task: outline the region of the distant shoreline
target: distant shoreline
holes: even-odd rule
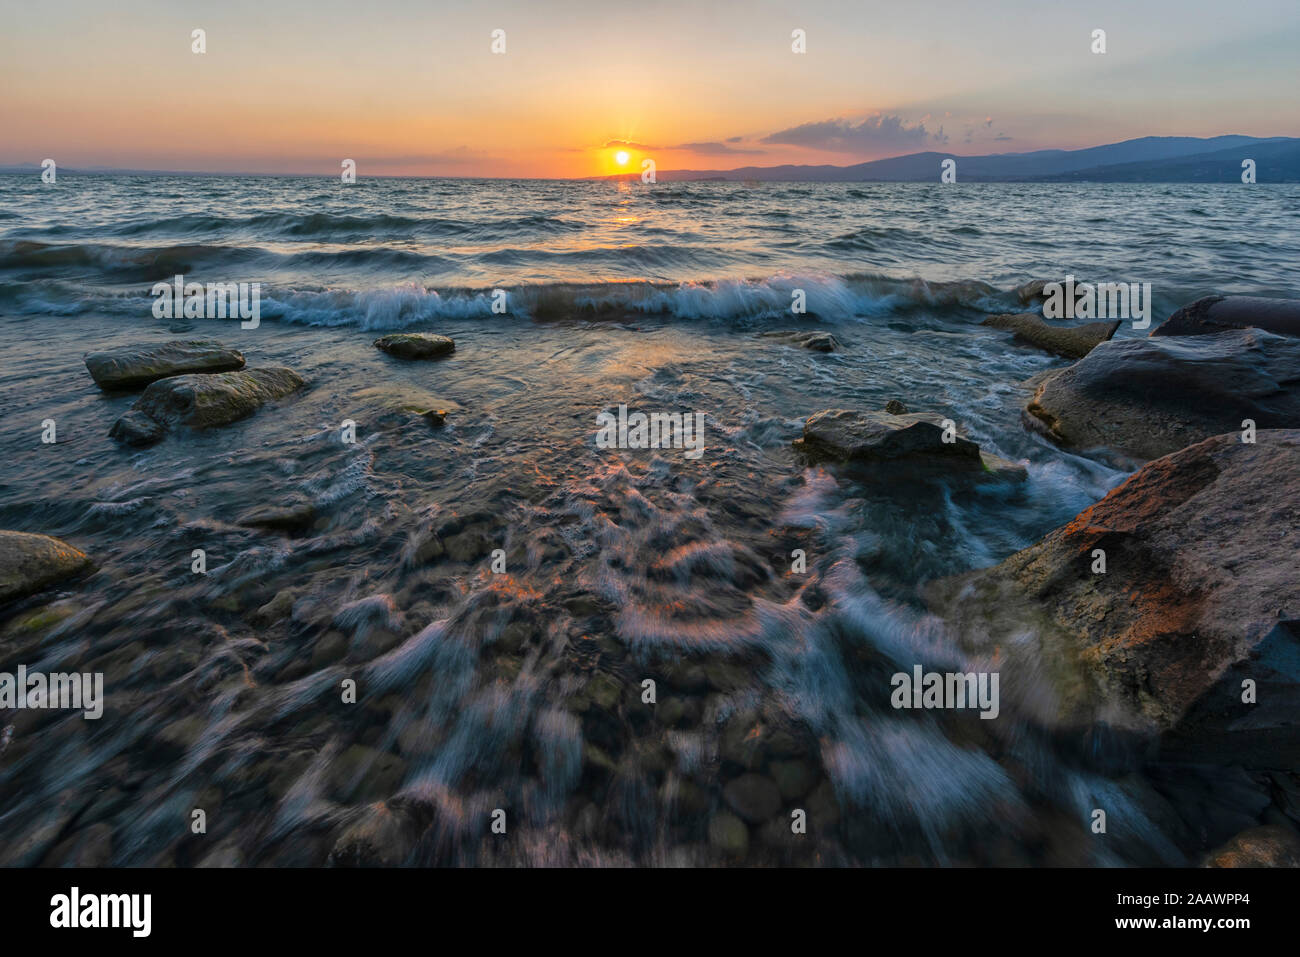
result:
[[[1146,137],[1076,150],[1040,150],[1032,152],[963,156],[954,153],[927,151],[848,165],[786,165],[771,167],[745,167],[726,170],[655,170],[655,182],[827,182],[850,183],[889,182],[939,182],[941,164],[946,160],[956,160],[956,183],[1241,183],[1243,159],[1257,163],[1256,183],[1300,183],[1300,138],[1228,135],[1215,137]],[[337,177],[338,173],[176,170],[59,167],[60,175],[214,176],[296,178]],[[361,178],[563,182],[640,181],[641,171],[585,177],[518,177],[414,174],[400,175],[366,173],[366,160],[359,163]],[[0,174],[40,175],[39,164],[0,166]]]

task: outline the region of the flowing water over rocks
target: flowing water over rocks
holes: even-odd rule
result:
[[[1160,369],[1194,365],[1213,383],[1222,370],[1193,361],[1222,336],[1265,412],[1289,378],[1279,337],[1235,327],[1264,314],[1283,333],[1294,312],[1241,297],[1300,295],[1292,187],[779,184],[495,182],[365,179],[344,190],[323,178],[60,176],[57,191],[26,177],[0,177],[0,402],[0,529],[60,539],[41,546],[49,575],[1,540],[0,671],[103,672],[104,714],[0,706],[0,864],[314,865],[403,864],[1182,864],[1206,860],[1289,859],[1300,794],[1296,769],[1169,761],[1103,711],[1069,723],[1053,709],[1064,669],[1031,620],[989,645],[961,640],[967,607],[937,616],[924,600],[927,584],[998,565],[1095,504],[1129,475],[1074,428],[1102,410],[1087,382],[1168,384]],[[1179,328],[1206,343],[1152,339],[1126,325],[1090,331],[1022,318],[1063,275],[1152,284],[1155,319],[1213,293]],[[966,454],[931,462],[807,456],[800,442],[823,410],[844,410],[842,438],[894,445],[876,426],[925,422],[913,439],[923,453],[949,418]],[[193,282],[261,282],[260,322],[153,318],[150,288],[180,275]],[[999,712],[894,707],[891,676],[912,671],[1001,673]],[[599,414],[703,415],[703,448],[598,448]],[[1246,412],[1229,403],[1198,407],[1166,389],[1159,436],[1235,430]],[[1061,375],[1042,396],[1063,444],[1022,425],[1021,414],[1049,373]],[[1149,438],[1150,407],[1108,388],[1122,432]],[[1107,357],[1141,353],[1148,376]],[[1085,356],[1072,374],[1046,349]],[[1108,833],[1090,830],[1096,808],[1108,811]],[[979,325],[1009,313],[1011,332]]]
[[[78,347],[147,344],[166,335],[83,317],[73,337],[37,319],[5,319],[5,349],[24,349],[43,390],[6,371],[0,391],[15,416],[59,422],[59,443],[8,433],[0,526],[53,533],[94,557],[94,573],[7,609],[0,634],[0,667],[105,672],[106,712],[98,722],[53,711],[10,711],[11,740],[0,762],[4,863],[229,864],[1180,863],[1230,839],[1269,781],[1244,772],[1236,799],[1173,768],[1150,769],[1095,727],[1086,735],[1053,726],[1033,705],[1051,663],[1032,660],[1013,675],[996,722],[969,712],[901,712],[889,707],[889,675],[916,665],[949,670],[997,670],[997,655],[963,651],[918,597],[923,582],[990,564],[1029,544],[1105,494],[1125,474],[1060,449],[1017,425],[1028,379],[1054,362],[957,317],[932,316],[899,327],[836,325],[843,350],[824,354],[761,339],[728,324],[658,320],[515,325],[505,347],[498,328],[471,321],[440,324],[457,349],[438,363],[393,363],[359,329],[219,328],[252,368],[290,366],[309,384],[222,428],[178,432],[144,451],[120,447],[107,433],[134,397],[101,394],[83,368]],[[901,394],[911,407],[949,415],[981,449],[1028,466],[1024,482],[971,483],[939,472],[864,473],[804,461],[794,447],[808,415],[829,405],[878,410]],[[595,448],[596,414],[625,402],[635,409],[705,411],[705,454]],[[1115,810],[1110,844],[1088,834],[1088,810],[1100,803]],[[194,808],[206,812],[207,834],[189,833]],[[438,429],[420,411],[452,409]],[[1185,793],[1209,806],[1187,819]],[[807,834],[791,832],[794,811],[806,815]],[[344,420],[355,422],[356,443],[341,441]],[[500,808],[509,839],[490,830]]]

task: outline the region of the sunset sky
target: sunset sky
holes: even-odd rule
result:
[[[359,175],[588,176],[620,171],[614,156],[624,150],[630,172],[648,155],[662,168],[718,169],[788,163],[848,163],[931,149],[955,155],[1083,147],[1145,135],[1300,135],[1300,8],[1295,0],[1166,0],[1072,3],[1043,0],[863,2],[582,2],[233,0],[214,5],[169,1],[53,2],[6,5],[0,39],[0,165],[35,164],[50,156],[62,167],[105,166],[156,169],[338,174],[341,159],[356,159]],[[1090,53],[1091,32],[1106,29],[1108,53]],[[791,52],[791,31],[806,30],[807,54]],[[207,53],[191,53],[193,29],[206,30]],[[490,52],[495,28],[506,33],[506,54]]]

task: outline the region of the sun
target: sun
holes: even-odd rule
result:
[[[614,157],[617,164],[621,166],[626,165],[629,160],[629,154],[625,151],[618,151]]]

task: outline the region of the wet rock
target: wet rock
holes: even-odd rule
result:
[[[367,661],[384,654],[399,646],[404,640],[401,633],[381,625],[357,630],[349,647],[355,659],[361,661]]]
[[[1068,524],[995,567],[930,585],[928,597],[968,644],[1013,655],[1022,644],[1035,662],[1046,662],[1057,696],[1040,718],[1088,725],[1102,715],[1131,734],[1158,735],[1165,758],[1272,768],[1300,765],[1300,724],[1295,721],[1295,702],[1300,700],[1300,504],[1300,429],[1258,432],[1257,444],[1243,444],[1237,434],[1218,436],[1152,462]],[[1105,572],[1094,572],[1098,548],[1105,554]],[[1246,679],[1253,683],[1254,703],[1243,700]]]
[[[1099,345],[1080,361],[1043,379],[1025,410],[1024,423],[1063,445],[1082,449],[1107,448],[1138,459],[1156,458],[1218,434],[1243,429],[1243,420],[1252,419],[1258,429],[1294,428],[1300,426],[1300,341],[1253,329],[1195,336],[1114,340]]]
[[[561,600],[563,605],[575,618],[582,618],[592,616],[604,610],[605,606],[594,594],[584,592]]]
[[[708,806],[709,800],[705,791],[691,780],[678,778],[666,781],[659,791],[660,803],[681,819],[694,820],[704,813]]]
[[[93,563],[85,553],[58,539],[42,535],[11,531],[0,531],[0,604],[33,594],[55,583],[90,569]]]
[[[258,608],[249,618],[254,625],[264,625],[271,624],[289,617],[293,609],[294,595],[290,589],[282,589],[270,600]]]
[[[335,630],[329,630],[316,643],[312,652],[311,665],[313,670],[317,670],[342,659],[346,653],[348,644],[346,636],[342,632]]]
[[[429,564],[435,561],[445,553],[445,546],[439,537],[431,531],[426,531],[415,533],[408,550],[408,557],[405,563],[411,567],[417,567]]]
[[[758,837],[762,844],[770,848],[777,849],[787,854],[807,847],[805,834],[795,833],[792,827],[793,817],[787,816],[774,818],[761,826],[758,830]]]
[[[1270,776],[1276,791],[1278,806],[1294,825],[1300,825],[1300,773],[1275,771]]]
[[[1206,335],[1239,328],[1257,328],[1285,336],[1300,337],[1300,300],[1237,296],[1228,297],[1212,296],[1200,299],[1175,311],[1164,323],[1150,333],[1151,337]]]
[[[59,866],[86,868],[102,868],[110,865],[112,858],[112,827],[103,821],[81,829],[62,842],[50,855],[50,859]]]
[[[409,424],[411,415],[418,416],[431,427],[439,428],[445,425],[446,417],[461,408],[458,404],[427,389],[401,382],[384,382],[357,390],[352,396],[360,408],[350,414],[359,421],[363,418],[381,422],[391,418],[384,413],[403,413],[396,421],[402,425]]]
[[[405,863],[413,852],[420,829],[420,822],[409,809],[399,804],[380,802],[368,806],[359,818],[345,828],[336,841],[328,857],[328,865],[332,867],[394,867]]]
[[[719,742],[719,757],[747,770],[756,770],[762,768],[767,759],[766,728],[760,721],[757,713],[751,710],[746,710],[733,715],[724,726]]]
[[[930,413],[899,413],[826,410],[807,417],[803,437],[794,444],[811,459],[861,463],[901,463],[937,467],[946,472],[964,472],[974,475],[1016,480],[1025,478],[1024,467],[981,451],[977,444],[954,433],[951,441],[945,441],[944,417]]]
[[[586,694],[589,700],[596,706],[606,711],[611,711],[615,708],[622,694],[622,688],[618,681],[609,675],[602,674],[596,676],[586,687]]]
[[[808,833],[826,834],[833,831],[838,825],[840,818],[840,807],[830,781],[825,780],[803,801],[808,817]]]
[[[1023,303],[1027,303],[1044,300],[1045,296],[1045,287],[1051,281],[1039,279],[1027,282],[1016,288],[1015,292],[1019,300]]]
[[[321,596],[309,593],[295,599],[291,613],[291,619],[295,624],[316,626],[327,624],[331,622],[336,613],[333,601],[324,600]]]
[[[771,732],[767,739],[767,745],[770,752],[774,755],[782,757],[792,757],[806,752],[806,750],[791,732],[785,729],[777,728]]]
[[[520,654],[538,633],[534,625],[527,621],[517,620],[509,623],[502,631],[497,640],[497,646],[504,652],[508,654]]]
[[[753,823],[757,823],[768,820],[780,810],[782,802],[778,786],[770,779],[755,773],[746,773],[730,782],[723,788],[723,795],[727,804],[744,819]]]
[[[306,382],[289,368],[275,367],[205,375],[186,374],[159,380],[150,385],[130,411],[116,422],[109,435],[132,445],[149,441],[150,434],[160,437],[163,432],[178,426],[202,429],[224,425],[251,415],[267,402],[287,395],[304,386]],[[158,428],[150,429],[141,421],[141,415],[153,420]]]
[[[1207,846],[1212,847],[1226,842],[1236,835],[1259,825],[1262,816],[1270,806],[1270,795],[1267,783],[1257,780],[1255,775],[1239,766],[1214,766],[1206,762],[1188,763],[1149,766],[1143,776],[1162,799],[1168,803],[1169,813],[1158,813],[1152,817],[1171,835],[1181,834],[1184,839],[1199,839]],[[1144,807],[1153,807],[1145,797],[1140,800]],[[1130,791],[1136,799],[1142,791]]]
[[[801,447],[811,456],[845,460],[891,460],[917,456],[942,456],[972,464],[978,461],[979,449],[977,444],[954,434],[952,442],[943,442],[943,417],[931,414],[893,414],[844,410],[825,410],[809,416],[805,423]]]
[[[54,803],[38,811],[28,820],[24,822],[25,827],[20,833],[8,835],[6,841],[0,844],[0,866],[11,867],[37,867],[55,846],[58,839],[64,832],[74,817],[75,808],[65,794]]]
[[[701,666],[709,687],[725,693],[748,687],[753,682],[752,669],[740,661],[720,659],[711,659]]]
[[[421,719],[417,719],[404,726],[398,734],[398,746],[402,754],[407,760],[432,758],[437,753],[440,740],[439,730],[434,723]]]
[[[374,341],[373,345],[388,354],[402,359],[431,359],[451,354],[455,348],[454,340],[446,336],[423,333],[397,333],[383,336]]]
[[[656,715],[661,723],[668,727],[675,727],[682,723],[685,712],[683,699],[679,697],[665,697],[659,701],[655,709]]]
[[[635,764],[643,771],[647,772],[657,778],[661,778],[675,766],[675,757],[672,751],[658,742],[652,741],[642,741],[637,745],[636,750]]]
[[[790,801],[803,797],[811,791],[817,780],[817,774],[807,762],[800,760],[772,761],[768,770],[776,784],[783,800]]]
[[[127,445],[139,447],[153,444],[159,441],[165,436],[166,430],[163,425],[142,412],[129,410],[116,421],[110,432],[110,436]]]
[[[87,354],[84,358],[87,369],[98,386],[106,390],[127,390],[143,388],[160,379],[191,373],[218,373],[242,369],[246,361],[241,353],[213,340],[174,340],[156,346],[146,347],[124,347]]]
[[[476,529],[471,529],[449,537],[444,540],[445,551],[448,557],[454,561],[465,563],[473,562],[490,553],[493,547],[492,543],[485,534]]]
[[[0,627],[0,642],[8,641],[26,643],[32,641],[39,642],[43,636],[69,618],[83,610],[83,606],[70,600],[60,600],[33,609],[11,618]]]
[[[202,857],[195,866],[199,868],[210,869],[227,869],[244,867],[245,862],[244,857],[240,849],[232,844],[224,844],[214,849]]]
[[[328,775],[331,795],[341,802],[373,801],[382,798],[386,798],[395,792],[405,773],[406,763],[395,755],[358,744],[353,744],[341,753],[329,767]]]
[[[600,839],[602,818],[600,809],[594,802],[586,802],[579,810],[574,820],[573,827],[573,832],[584,839],[590,841],[596,841]]]
[[[997,315],[986,318],[980,325],[1013,332],[1015,342],[1030,344],[1053,354],[1067,358],[1078,359],[1086,355],[1097,345],[1112,338],[1120,324],[1119,320],[1070,326],[1050,325],[1035,313]]]
[[[709,682],[702,666],[696,661],[689,659],[665,663],[662,667],[666,681],[674,688],[690,694],[697,694],[707,689]]]
[[[659,722],[668,727],[681,728],[693,727],[699,723],[702,717],[703,706],[698,698],[690,698],[675,696],[662,698],[655,708],[655,712]]]
[[[1294,830],[1276,825],[1266,825],[1244,831],[1207,855],[1201,866],[1216,868],[1261,867],[1300,867],[1300,839]]]
[[[584,772],[597,780],[612,777],[617,770],[617,765],[607,752],[597,745],[587,742],[583,747],[583,762]]]
[[[163,727],[159,732],[156,740],[157,744],[179,757],[189,752],[199,740],[207,725],[207,721],[200,716],[190,715],[181,717]]]
[[[237,521],[242,526],[289,532],[301,532],[311,527],[316,517],[315,505],[309,501],[303,500],[283,505],[267,505],[255,507],[239,517]]]
[[[475,562],[495,548],[488,533],[497,533],[500,520],[489,512],[475,512],[471,515],[457,515],[438,526],[437,532],[448,557],[455,562]]]
[[[726,811],[718,811],[710,819],[708,828],[709,844],[731,857],[744,857],[748,850],[749,840],[748,828],[740,819]]]
[[[809,350],[827,353],[838,351],[841,347],[839,342],[831,333],[812,333],[801,337],[798,341],[800,345]]]
[[[838,351],[841,347],[839,342],[831,333],[824,331],[772,331],[762,333],[762,337],[777,338],[812,351],[827,353]]]

